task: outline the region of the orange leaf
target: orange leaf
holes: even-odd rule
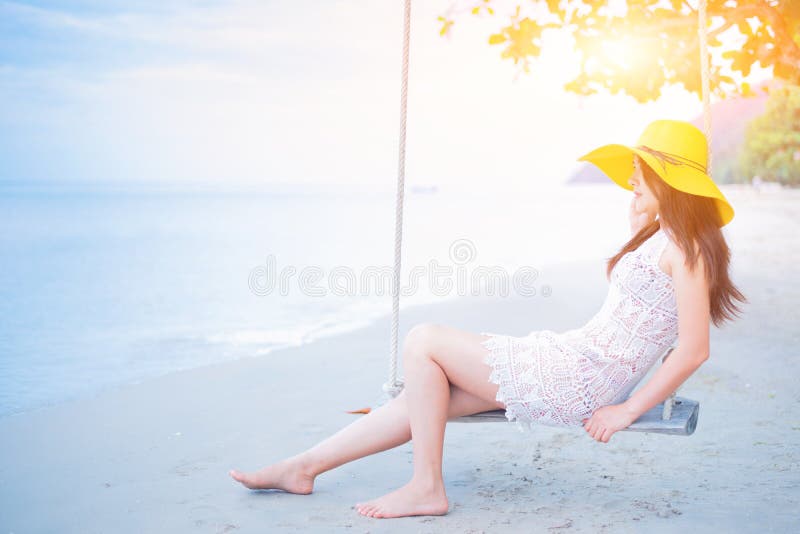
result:
[[[346,413],[355,414],[366,414],[370,413],[371,409],[370,407],[365,407],[367,408],[357,409],[359,410],[346,411]]]

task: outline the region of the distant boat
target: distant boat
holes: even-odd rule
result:
[[[438,192],[438,186],[434,185],[411,185],[410,192],[414,194],[434,194]]]

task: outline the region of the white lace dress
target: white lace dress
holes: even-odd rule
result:
[[[655,363],[677,339],[677,309],[672,279],[657,264],[669,239],[664,230],[660,229],[635,250],[625,254],[612,270],[608,293],[600,310],[582,327],[560,333],[549,330],[536,330],[523,337],[481,332],[490,337],[481,343],[489,352],[484,361],[492,367],[489,381],[500,386],[496,398],[505,404],[507,420],[516,422],[519,431],[530,430],[535,423],[561,427],[579,425],[599,407],[623,402]]]

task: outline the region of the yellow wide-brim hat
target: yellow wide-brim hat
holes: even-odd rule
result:
[[[685,121],[667,120],[656,120],[648,125],[634,147],[618,144],[610,144],[602,146],[580,157],[578,161],[586,161],[594,164],[616,183],[627,190],[634,190],[628,182],[634,170],[634,155],[638,156],[671,187],[684,192],[715,199],[723,226],[732,220],[735,211],[709,175],[707,170],[708,154],[708,145],[706,137],[697,127]]]

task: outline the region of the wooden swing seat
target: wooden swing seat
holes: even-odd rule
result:
[[[621,431],[629,431],[690,436],[695,431],[699,414],[699,402],[686,398],[678,397],[674,391],[664,402],[658,404],[643,414],[634,422]],[[498,409],[450,419],[447,421],[468,423],[499,422],[508,422],[505,409]],[[661,359],[662,365],[675,348],[674,346],[667,349]]]
[[[681,397],[674,397],[672,412],[669,417],[664,418],[664,402],[655,406],[641,416],[629,426],[621,431],[629,431],[690,436],[695,430],[697,424],[699,412],[699,402]],[[505,410],[495,410],[449,419],[452,422],[474,423],[497,422],[508,422]]]

